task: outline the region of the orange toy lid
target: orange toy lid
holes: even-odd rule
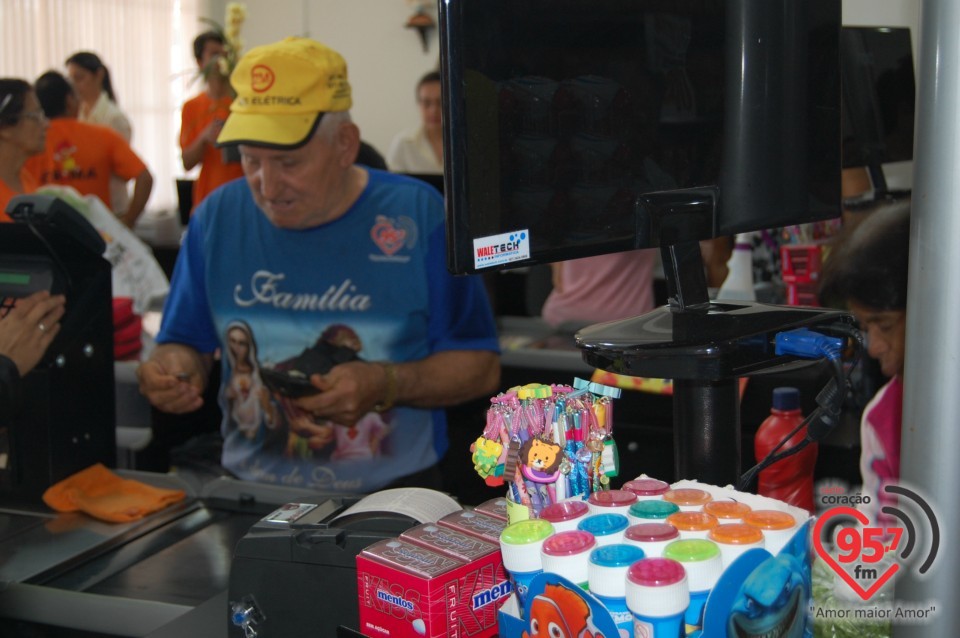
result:
[[[704,512],[678,512],[670,515],[666,521],[681,531],[705,531],[717,526],[719,522],[715,516]]]
[[[710,501],[704,505],[703,511],[713,515],[720,519],[742,519],[746,513],[751,512],[751,507],[743,503],[732,501]]]
[[[797,522],[793,516],[785,512],[777,510],[754,510],[744,515],[743,522],[763,530],[784,530],[792,528],[796,526]]]
[[[703,490],[692,488],[680,488],[670,490],[662,495],[663,500],[677,504],[679,506],[701,506],[712,500],[712,496],[707,492]]]
[[[708,534],[708,538],[718,543],[738,545],[756,544],[764,540],[762,531],[756,527],[741,523],[733,523],[731,524],[721,524],[711,529]]]

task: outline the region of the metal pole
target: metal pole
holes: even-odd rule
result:
[[[900,603],[937,605],[933,620],[920,624],[893,624],[896,638],[956,635],[960,622],[960,608],[955,601],[960,589],[960,559],[955,536],[960,527],[960,502],[957,498],[957,487],[960,483],[960,349],[960,249],[960,180],[956,179],[960,163],[960,43],[956,30],[960,20],[960,3],[955,0],[924,0],[921,9],[920,51],[910,245],[909,280],[901,466],[901,484],[918,489],[929,501],[939,523],[942,539],[936,559],[925,576],[912,563],[897,576],[896,599]],[[899,507],[907,510],[907,499],[900,497]]]

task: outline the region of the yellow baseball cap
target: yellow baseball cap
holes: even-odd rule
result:
[[[240,59],[229,79],[237,95],[230,108],[231,112],[217,140],[218,145],[241,143],[272,148],[289,149],[299,147],[309,140],[324,113],[349,110],[352,103],[346,63],[339,53],[311,39],[290,36],[280,42],[253,48]]]

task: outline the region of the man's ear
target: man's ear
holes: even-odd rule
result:
[[[352,122],[345,122],[339,127],[336,138],[339,157],[339,164],[344,168],[351,166],[355,163],[359,151],[360,143],[360,134],[359,127]]]

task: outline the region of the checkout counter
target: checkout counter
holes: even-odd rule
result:
[[[43,506],[0,506],[0,618],[37,636],[88,636],[92,634],[158,638],[244,636],[242,629],[230,621],[233,613],[262,614],[274,620],[277,609],[310,609],[302,620],[315,630],[324,617],[331,623],[321,635],[358,636],[343,620],[343,609],[356,609],[354,558],[363,546],[383,537],[396,535],[415,522],[409,519],[352,521],[346,529],[327,522],[350,503],[313,492],[182,473],[164,474],[119,470],[122,475],[160,487],[185,490],[186,500],[132,524],[105,524],[81,514],[55,514]],[[570,334],[558,332],[534,318],[501,318],[504,387],[533,381],[570,383],[573,376],[588,377],[593,370],[583,362]],[[671,396],[632,391],[616,401],[616,437],[620,446],[624,476],[644,472],[672,477],[671,459],[662,453],[672,445]],[[263,528],[263,518],[290,502],[317,503],[316,524],[306,535]],[[836,454],[843,454],[855,473],[856,424],[852,419],[821,450],[821,459],[836,469]],[[452,449],[466,448],[457,437],[476,438],[476,427],[451,427]],[[747,391],[768,395],[777,378],[754,377]],[[458,479],[468,485],[483,483],[474,475]],[[244,606],[247,595],[257,604]],[[743,406],[749,414],[748,393]],[[457,464],[470,474],[467,463]]]
[[[420,521],[405,511],[385,513],[364,508],[359,497],[332,496],[310,491],[254,484],[221,478],[206,483],[198,492],[184,477],[121,470],[121,475],[163,488],[185,490],[187,499],[133,523],[107,524],[79,513],[57,514],[43,507],[0,507],[0,619],[16,635],[209,638],[252,635],[245,627],[270,635],[356,635],[351,628],[358,626],[355,557],[364,547],[381,539],[395,536]],[[444,514],[459,508],[452,500],[431,492],[442,499],[438,506]]]

